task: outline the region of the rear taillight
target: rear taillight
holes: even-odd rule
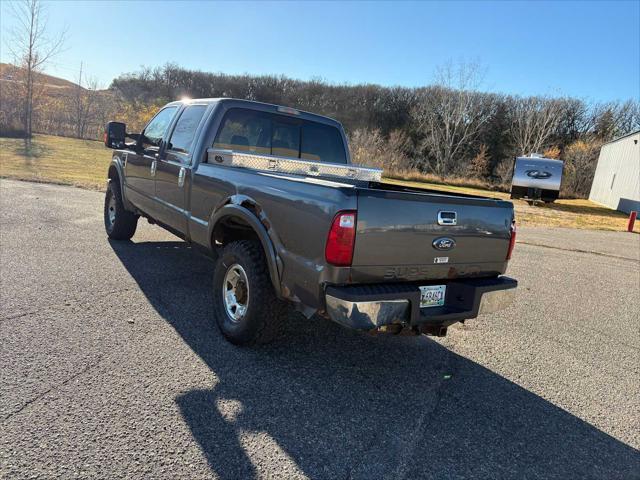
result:
[[[506,260],[510,260],[515,246],[516,240],[516,225],[515,221],[513,221],[511,227],[511,234]]]
[[[326,244],[325,253],[325,258],[328,263],[337,266],[351,266],[355,241],[356,221],[356,211],[344,211],[338,213],[333,220]]]

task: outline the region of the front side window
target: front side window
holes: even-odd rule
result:
[[[150,144],[152,146],[159,146],[161,141],[169,126],[177,110],[177,106],[173,106],[169,107],[166,107],[157,114],[146,127],[144,131],[144,139],[146,144]]]
[[[189,153],[191,149],[197,128],[198,127],[207,107],[206,105],[191,105],[186,107],[177,122],[170,139],[168,149],[180,153]]]
[[[243,151],[261,154],[271,154],[271,123],[269,117],[261,112],[249,110],[236,109],[232,109],[225,116],[214,143],[214,148],[229,149],[236,151]]]

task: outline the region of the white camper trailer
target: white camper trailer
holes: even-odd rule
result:
[[[515,159],[511,190],[511,198],[514,199],[522,198],[527,200],[536,201],[552,202],[558,198],[561,184],[563,169],[563,161],[559,160],[546,158],[534,154],[528,157],[519,157]]]

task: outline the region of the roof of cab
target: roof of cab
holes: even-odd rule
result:
[[[172,102],[166,105],[176,105],[188,103],[190,104],[197,103],[204,103],[208,104],[213,103],[222,103],[228,108],[244,108],[268,112],[305,119],[312,121],[326,124],[342,128],[341,123],[332,118],[304,111],[290,107],[248,100],[231,98],[198,98],[196,99],[185,99]],[[291,108],[299,113],[293,114],[278,110],[280,108]]]

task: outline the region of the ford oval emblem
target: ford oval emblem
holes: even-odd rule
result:
[[[446,237],[441,237],[433,240],[432,245],[436,250],[444,251],[453,249],[456,244],[454,240],[450,238]]]
[[[547,171],[535,170],[528,170],[525,172],[527,176],[536,179],[546,179],[551,177],[552,175],[551,173]]]

